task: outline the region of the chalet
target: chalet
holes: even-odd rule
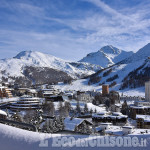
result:
[[[61,94],[63,94],[69,98],[69,99],[73,99],[74,91],[63,91],[65,92]]]
[[[110,107],[110,110],[113,112],[120,112],[121,110],[122,105],[119,103],[117,104],[115,104]]]
[[[136,115],[149,115],[150,113],[150,103],[145,101],[138,101],[136,102],[132,105],[130,105],[130,114],[132,119],[136,119]]]
[[[36,89],[27,89],[27,95],[29,95],[33,97],[37,97],[38,92],[37,91]]]
[[[22,96],[23,95],[27,94],[27,92],[28,88],[18,88],[17,91],[18,94]]]
[[[76,99],[80,101],[88,102],[92,102],[94,98],[95,97],[91,96],[91,94],[86,92],[82,92],[78,91],[77,94]]]
[[[110,115],[107,114],[103,115],[95,114],[92,116],[92,120],[95,125],[98,125],[102,123],[112,123],[114,125],[120,125],[121,126],[126,124],[128,116],[127,118],[127,116],[122,114],[123,113],[116,112],[114,112]]]
[[[122,101],[126,101],[124,100],[129,101],[140,101],[146,98],[138,96],[121,96],[120,99]]]
[[[136,115],[137,124],[137,128],[144,129],[150,129],[150,115]]]
[[[41,97],[47,99],[47,97],[49,97],[54,94],[53,89],[42,89],[38,91],[38,97]]]
[[[58,95],[60,93],[59,90],[52,88],[50,89],[42,89],[38,90],[38,97],[41,97],[47,99],[51,96],[54,95]]]
[[[111,123],[101,123],[100,126],[96,127],[96,131],[100,133],[102,135],[119,136],[122,136],[123,134],[122,128],[119,126],[112,125]]]
[[[0,119],[6,119],[7,117],[7,113],[5,111],[1,110],[0,111]]]
[[[92,132],[92,128],[93,124],[90,122],[84,119],[76,118],[72,118],[68,117],[64,119],[64,121],[65,129],[63,129],[67,131],[74,132],[84,134],[91,134]]]

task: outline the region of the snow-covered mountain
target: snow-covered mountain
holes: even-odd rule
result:
[[[30,67],[38,68],[53,69],[57,71],[61,71],[65,73],[66,73],[73,78],[76,78],[89,75],[102,68],[100,66],[86,63],[78,62],[69,62],[53,56],[39,52],[33,51],[24,51],[22,52],[21,52],[16,56],[13,58],[0,60],[0,78],[6,78],[11,77],[15,78],[20,77],[24,77],[24,72],[27,66]],[[28,69],[29,71],[29,68]]]
[[[98,65],[102,66],[104,68],[110,66],[123,60],[127,58],[133,54],[133,52],[129,51],[131,52],[124,51],[114,47],[110,45],[102,47],[99,51],[88,54],[88,55],[79,61],[80,62],[85,62]]]
[[[134,54],[127,58],[128,59],[123,60],[123,63],[130,63],[144,59],[148,59],[146,58],[150,57],[150,43],[149,43],[140,49]]]
[[[94,74],[88,79],[88,83],[89,85],[93,85],[93,84],[98,86],[104,84],[109,84],[113,89],[117,90],[121,89],[119,90],[134,88],[140,87],[144,86],[145,82],[146,81],[150,80],[150,44],[148,44],[142,48],[134,54],[128,58],[114,65],[103,69]]]

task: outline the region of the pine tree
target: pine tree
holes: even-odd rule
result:
[[[56,119],[57,124],[57,128],[60,132],[61,131],[64,129],[64,119],[60,116],[59,115]]]
[[[93,112],[92,107],[90,110],[90,114],[94,113]]]
[[[10,115],[8,109],[6,107],[7,118],[10,119]]]
[[[80,104],[79,101],[77,101],[76,110],[79,115],[81,112]]]
[[[24,115],[24,120],[26,123],[35,124],[36,119],[37,121],[38,115],[37,111],[33,110],[29,110],[25,112],[27,113]]]
[[[23,119],[21,115],[17,112],[15,113],[11,116],[11,120],[13,120],[19,122],[23,122]]]
[[[50,116],[54,116],[55,110],[54,103],[52,102],[46,102],[43,106],[43,112],[49,115]]]
[[[71,105],[70,102],[66,101],[65,101],[64,105],[65,117],[69,116],[69,113],[71,109]]]
[[[55,110],[54,103],[52,102],[50,102],[48,106],[49,106],[49,114],[50,116],[54,116]]]
[[[59,114],[62,118],[63,117],[65,112],[64,113],[64,108],[62,102],[60,100],[58,108],[59,112]]]
[[[88,112],[88,108],[86,103],[85,102],[84,109],[84,113],[87,114]]]
[[[127,115],[129,114],[128,103],[127,105],[126,99],[122,105],[122,106],[121,110],[122,114]]]

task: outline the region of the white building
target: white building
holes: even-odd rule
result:
[[[131,126],[123,126],[122,128],[123,134],[128,135],[126,134],[131,134],[133,131],[133,127]]]
[[[112,124],[113,123],[101,123],[99,127],[103,130],[108,130]]]
[[[146,100],[150,102],[150,81],[146,82],[145,83],[145,100]]]

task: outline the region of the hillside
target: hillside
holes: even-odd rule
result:
[[[86,76],[94,73],[98,70],[101,69],[101,66],[85,63],[80,62],[76,62],[72,63],[50,55],[41,53],[40,52],[30,51],[23,51],[13,58],[0,60],[0,79],[4,81],[9,81],[7,82],[15,81],[19,82],[21,81],[26,84],[30,85],[30,83],[45,83],[46,80],[57,82],[62,81],[65,79],[70,79],[72,78],[77,79],[77,78]],[[26,71],[27,67],[32,67],[32,69],[30,69],[30,75],[33,78],[29,78],[24,72]],[[42,75],[42,73],[41,73],[37,80],[36,74],[40,74],[38,70],[44,70]],[[33,81],[35,80],[36,82]]]
[[[137,52],[126,59],[121,62],[123,63],[131,63],[137,61],[139,61],[143,59],[147,59],[150,55],[150,43],[149,43],[143,47],[137,51]]]
[[[109,84],[109,86],[116,90],[122,90],[127,89],[136,88],[144,86],[146,80],[147,82],[150,78],[150,58],[149,60],[150,52],[150,44],[148,44],[142,48],[134,54],[128,58],[121,62],[113,65],[113,66],[105,68],[90,76],[88,83],[90,85],[94,84],[98,86],[104,84]]]

